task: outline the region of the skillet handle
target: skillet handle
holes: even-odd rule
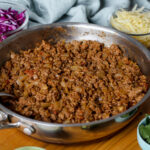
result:
[[[18,128],[20,126],[20,122],[14,123],[8,123],[8,115],[5,113],[1,111],[0,112],[0,129],[4,129],[13,128]]]
[[[34,133],[35,131],[35,129],[31,126],[25,123],[19,122],[13,123],[9,123],[8,118],[8,116],[5,112],[1,111],[0,112],[0,129],[16,128],[21,128],[24,133],[28,135],[30,135]]]
[[[13,128],[18,128],[20,126],[19,122],[17,123],[8,123],[10,124],[3,123],[5,124],[1,123],[0,124],[0,129],[4,129]]]

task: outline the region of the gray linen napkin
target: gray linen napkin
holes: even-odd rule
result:
[[[133,5],[137,3],[139,7],[143,6],[149,9],[150,9],[150,1],[148,0],[9,0],[10,1],[8,2],[19,3],[25,6],[26,6],[27,9],[29,13],[30,19],[29,26],[32,26],[40,24],[45,24],[57,22],[75,22],[92,23],[104,26],[109,26],[109,21],[112,14],[116,9],[121,8],[127,8],[135,6]],[[8,0],[0,0],[1,1],[8,1]]]

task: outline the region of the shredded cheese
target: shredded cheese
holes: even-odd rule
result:
[[[135,6],[131,11],[127,11],[123,9],[122,9],[116,12],[116,16],[112,16],[110,21],[112,26],[118,30],[119,30],[126,33],[131,34],[143,34],[150,33],[150,11],[143,11],[144,9],[144,7],[137,9],[137,5],[135,5]],[[145,46],[150,47],[150,35],[145,35],[143,36],[132,36],[135,38],[145,45]]]

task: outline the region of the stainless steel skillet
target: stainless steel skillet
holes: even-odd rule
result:
[[[91,24],[73,23],[58,23],[56,24],[43,25],[37,26],[32,28],[18,33],[10,37],[0,44],[0,67],[10,57],[9,53],[10,51],[19,52],[20,49],[27,50],[25,49],[33,48],[37,42],[39,42],[44,39],[46,40],[53,39],[57,40],[64,39],[67,41],[78,40],[96,40],[104,43],[107,45],[114,43],[119,45],[123,50],[128,57],[137,62],[141,69],[144,74],[150,79],[150,52],[141,44],[135,40],[128,36],[124,34],[114,30],[99,26]],[[150,96],[150,88],[147,93],[143,99],[136,105],[132,107],[126,111],[118,115],[102,120],[87,123],[73,124],[64,124],[48,123],[35,120],[22,116],[13,112],[0,104],[0,128],[11,128],[15,127],[22,131],[26,134],[33,137],[44,141],[56,143],[74,143],[88,141],[104,137],[113,133],[117,131],[122,128],[135,118],[145,101],[147,101]]]

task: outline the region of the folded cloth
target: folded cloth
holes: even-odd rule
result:
[[[19,3],[25,6],[26,6],[27,10],[29,13],[30,19],[29,26],[34,26],[40,24],[45,24],[57,22],[75,22],[92,23],[104,26],[109,26],[109,22],[110,18],[115,11],[119,8],[128,8],[133,7],[136,3],[139,7],[143,6],[150,9],[150,1],[148,0],[0,0],[1,1],[7,1],[15,3]]]

